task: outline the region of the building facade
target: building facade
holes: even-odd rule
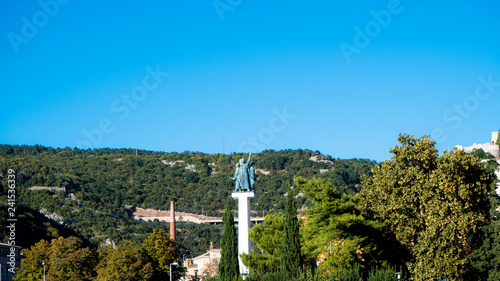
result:
[[[21,250],[22,248],[18,246],[0,243],[0,281],[11,281],[15,274],[15,270],[21,266]]]
[[[210,250],[204,254],[191,259],[184,260],[184,266],[187,270],[186,275],[186,280],[202,280],[206,278],[215,276],[217,274],[218,266],[221,256],[221,249],[214,249],[211,242]]]

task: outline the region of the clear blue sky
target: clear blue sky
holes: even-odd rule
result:
[[[470,145],[489,141],[491,132],[500,129],[499,113],[500,103],[500,4],[496,1],[355,1],[339,4],[334,1],[253,1],[241,0],[195,1],[94,1],[60,0],[22,1],[0,0],[0,86],[2,97],[0,143],[40,145],[56,147],[135,148],[164,151],[199,151],[207,153],[222,153],[225,138],[225,152],[255,152],[264,149],[310,149],[341,158],[368,158],[380,161],[390,158],[389,149],[393,147],[400,132],[431,136],[438,141],[438,150],[450,149],[457,144]]]

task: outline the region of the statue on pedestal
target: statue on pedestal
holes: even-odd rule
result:
[[[235,172],[232,180],[235,180],[235,188],[234,192],[249,192],[254,191],[254,184],[256,179],[255,174],[254,162],[250,162],[251,158],[251,153],[250,153],[247,161],[243,158],[240,159],[235,168]]]

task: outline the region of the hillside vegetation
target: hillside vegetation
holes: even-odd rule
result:
[[[26,248],[42,238],[54,238],[71,233],[78,235],[88,243],[97,245],[105,242],[130,240],[137,244],[154,228],[169,229],[166,224],[158,222],[135,222],[124,209],[124,205],[163,210],[169,209],[171,199],[176,202],[176,210],[192,213],[220,216],[226,199],[235,186],[231,180],[237,160],[248,155],[238,154],[206,154],[198,152],[169,153],[128,149],[110,149],[84,150],[67,148],[61,149],[39,146],[22,146],[0,145],[1,215],[3,221],[7,216],[6,207],[7,170],[12,169],[16,171],[16,204],[20,208],[17,213],[18,218],[26,217],[22,220],[26,229],[38,235],[18,239],[17,243]],[[323,178],[331,182],[340,193],[355,194],[361,189],[361,175],[368,175],[376,163],[370,160],[360,159],[340,160],[309,150],[293,150],[275,151],[269,150],[251,156],[257,170],[256,199],[252,201],[252,209],[257,215],[284,211],[286,189],[293,184],[294,176]],[[221,229],[213,226],[201,226],[185,223],[178,224],[179,244],[182,253],[197,254],[207,250],[211,240],[217,248]],[[302,196],[299,189],[297,201],[298,208],[308,208],[312,204]],[[66,191],[46,190],[30,190],[32,186],[53,187],[65,187]],[[6,242],[6,228],[0,229],[0,240]]]

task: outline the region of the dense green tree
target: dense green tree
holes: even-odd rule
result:
[[[170,240],[169,234],[162,230],[155,229],[143,242],[139,249],[128,240],[116,249],[108,247],[97,250],[82,246],[81,240],[75,237],[53,239],[50,244],[44,239],[29,248],[22,251],[28,256],[22,262],[22,269],[16,275],[15,280],[42,280],[42,262],[46,263],[46,275],[48,280],[164,280],[169,279],[169,265],[176,261],[180,266],[172,266],[173,280],[178,280],[184,276],[185,268],[181,265],[174,241]]]
[[[150,280],[153,276],[154,269],[152,264],[144,259],[140,249],[136,247],[129,241],[124,243],[116,249],[113,249],[109,247],[99,249],[99,258],[100,262],[96,269],[97,273],[96,281],[132,280],[136,280],[140,281],[145,280]]]
[[[487,152],[480,148],[481,149],[473,149],[469,154],[473,155],[480,159],[493,159],[495,158],[491,153]]]
[[[296,186],[300,187],[306,197],[313,202],[313,206],[302,214],[306,215],[304,226],[301,229],[303,240],[303,253],[307,259],[312,260],[311,264],[320,263],[320,272],[329,272],[354,266],[360,266],[364,269],[375,266],[385,266],[389,264],[397,264],[403,252],[384,230],[384,224],[367,218],[362,215],[358,207],[360,205],[359,198],[338,192],[332,184],[322,179],[314,178],[307,180],[298,176],[295,180]]]
[[[181,263],[175,241],[171,240],[169,233],[163,230],[154,229],[154,232],[148,234],[141,247],[141,252],[144,256],[146,261],[150,263],[154,270],[152,280],[165,280],[169,278],[170,270],[170,263],[177,263],[179,266],[172,266],[172,280],[178,280],[185,275],[185,269]]]
[[[42,262],[46,263],[46,273],[50,267],[49,261],[50,253],[50,243],[45,240],[41,240],[34,244],[31,248],[27,249],[23,249],[23,253],[26,254],[26,258],[22,259],[21,263],[23,270],[19,270],[15,275],[14,280],[31,281],[37,281],[43,279],[43,269]]]
[[[240,272],[239,266],[238,255],[238,239],[235,225],[234,224],[234,218],[231,206],[232,206],[232,197],[227,197],[226,209],[223,217],[223,221],[224,229],[222,234],[221,243],[221,258],[219,264],[219,268],[218,275],[221,279],[221,281],[231,281],[238,277]]]
[[[500,280],[500,225],[499,198],[495,190],[490,190],[490,206],[489,221],[478,234],[474,239],[480,244],[480,247],[469,256],[471,263],[471,268],[469,272],[470,279],[485,281],[488,280],[492,281],[496,280]],[[493,172],[498,169],[498,165],[496,161],[489,161],[482,164],[491,172]]]
[[[250,254],[242,254],[242,262],[253,271],[260,272],[274,272],[278,271],[280,266],[281,252],[280,245],[283,240],[284,216],[282,213],[272,214],[266,215],[263,222],[252,227],[249,232],[249,237],[261,251],[254,251]]]
[[[302,271],[301,243],[300,242],[299,225],[297,215],[297,210],[295,206],[294,193],[292,189],[289,189],[287,196],[283,232],[283,237],[281,249],[281,265],[280,269],[286,276],[293,277],[297,277]]]
[[[53,239],[50,244],[44,240],[37,243],[29,249],[23,251],[28,257],[22,260],[22,270],[16,273],[15,280],[24,280],[29,281],[42,279],[43,272],[42,261],[46,266],[46,275],[48,280],[91,280],[96,276],[95,269],[97,260],[95,251],[88,248],[82,248],[81,240],[75,237],[66,238],[60,237],[57,239]]]
[[[434,142],[427,137],[417,138],[405,134],[398,137],[399,145],[391,150],[392,158],[373,170],[373,177],[365,179],[364,189],[360,194],[364,199],[364,209],[374,217],[386,222],[388,228],[411,253],[411,259],[407,259],[407,265],[415,280],[445,279],[450,280],[465,280],[469,264],[468,255],[479,246],[471,239],[487,221],[489,210],[488,195],[496,176],[482,167],[477,158],[458,150],[447,151],[439,158]]]
[[[91,280],[96,276],[95,267],[97,263],[97,259],[95,251],[89,248],[82,248],[82,244],[81,240],[75,237],[65,238],[62,237],[52,240],[50,253],[51,253],[49,261],[50,265],[50,269],[48,272],[48,278],[54,280]]]
[[[126,205],[163,210],[169,209],[171,199],[176,201],[176,210],[198,214],[202,212],[211,216],[223,216],[219,210],[224,209],[225,199],[234,187],[230,178],[234,170],[234,165],[244,154],[206,154],[198,152],[169,153],[139,150],[131,149],[101,149],[89,150],[35,146],[0,145],[0,220],[7,220],[6,204],[7,180],[8,169],[16,170],[16,207],[18,219],[27,222],[19,226],[16,242],[27,249],[42,238],[50,242],[52,238],[75,236],[81,238],[86,246],[97,246],[109,239],[117,244],[130,239],[137,248],[153,228],[169,229],[159,225],[135,220],[122,205]],[[360,175],[368,173],[376,162],[363,159],[340,160],[311,150],[285,150],[279,151],[267,150],[254,155],[259,183],[256,193],[263,195],[253,200],[251,208],[261,214],[284,212],[286,186],[293,184],[293,176],[299,175],[309,178],[314,176],[331,180],[341,192],[352,194],[361,188]],[[181,253],[192,257],[204,253],[212,241],[217,248],[222,230],[215,226],[197,227],[187,224],[177,224],[182,234],[177,241]],[[29,190],[32,186],[47,186],[66,187],[66,192],[51,190]],[[296,197],[297,208],[311,207],[311,202],[304,197]],[[0,241],[7,241],[5,225],[0,227]]]
[[[176,238],[177,245],[179,249],[180,255],[187,257],[194,257],[206,253],[210,246],[211,241],[214,249],[220,249],[220,242],[223,226],[204,224],[200,224],[189,222],[177,222],[176,227],[178,231]],[[166,224],[159,222],[153,226],[157,227]]]

